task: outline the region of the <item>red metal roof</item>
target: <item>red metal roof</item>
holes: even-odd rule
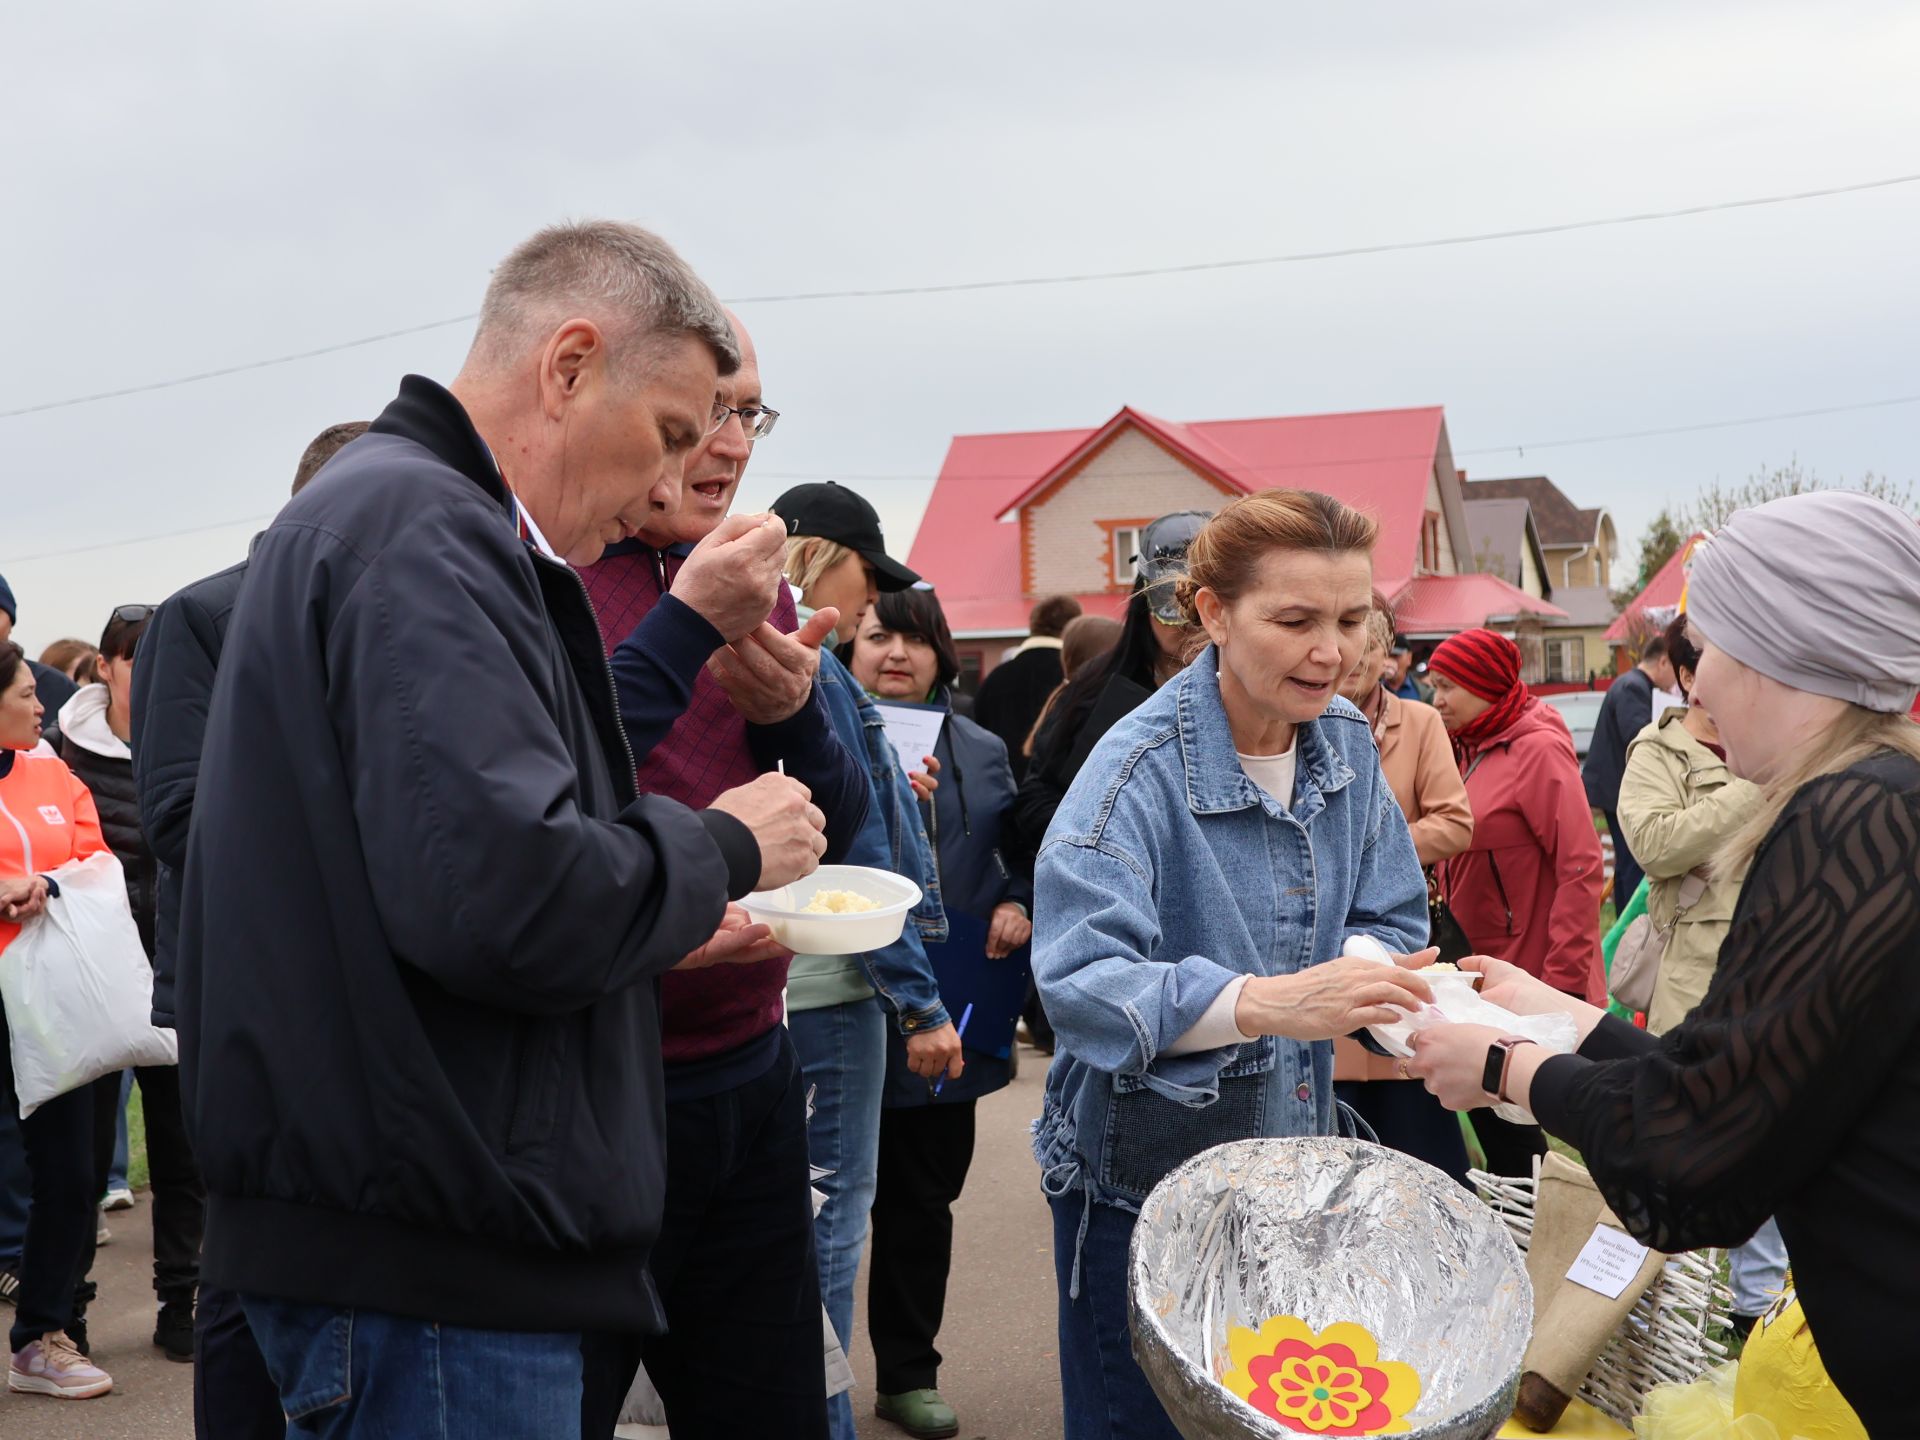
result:
[[[955,633],[1024,634],[1029,603],[1020,569],[1018,508],[1114,429],[1135,425],[1204,471],[1239,491],[1288,487],[1319,490],[1374,515],[1382,528],[1375,554],[1376,582],[1388,593],[1405,585],[1417,566],[1427,492],[1442,431],[1441,407],[1226,421],[1174,423],[1125,407],[1098,428],[955,437],[910,552],[907,563],[937,587]],[[1081,596],[1090,611],[1118,614],[1117,596]]]
[[[1629,639],[1631,632],[1630,618],[1636,611],[1666,606],[1677,606],[1685,589],[1686,577],[1684,567],[1686,559],[1697,542],[1704,537],[1704,532],[1695,532],[1669,559],[1615,621],[1605,634],[1606,641],[1617,643]]]
[[[1529,595],[1497,575],[1480,573],[1418,577],[1406,583],[1398,594],[1389,593],[1399,632],[1412,636],[1452,634],[1486,624],[1491,619],[1508,619],[1529,611],[1551,620],[1568,618],[1566,612],[1551,603]]]

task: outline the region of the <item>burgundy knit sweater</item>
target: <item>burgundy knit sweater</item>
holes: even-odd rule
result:
[[[752,965],[726,965],[691,971],[671,971],[662,978],[663,1057],[668,1065],[703,1060],[743,1046],[781,1023],[790,954]],[[746,722],[711,675],[702,669],[695,683],[691,702],[664,739],[636,766],[640,792],[666,796],[697,810],[707,808],[721,793],[752,781],[761,773],[749,749]],[[652,610],[663,595],[656,551],[609,555],[580,572],[593,603],[609,654]],[[769,622],[787,634],[798,629],[797,613],[789,590],[783,584]],[[682,559],[667,555],[668,586]]]

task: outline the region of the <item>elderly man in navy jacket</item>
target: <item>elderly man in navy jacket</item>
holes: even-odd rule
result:
[[[646,1269],[664,1193],[657,977],[677,965],[726,958],[745,918],[728,901],[809,874],[825,847],[824,818],[798,782],[775,774],[717,796],[705,811],[638,794],[591,605],[571,568],[641,525],[651,492],[720,420],[715,388],[739,354],[718,302],[666,243],[636,227],[594,221],[541,231],[494,271],[469,359],[450,391],[418,376],[256,543],[214,688],[183,887],[176,1002],[189,1118],[210,1194],[205,1278],[238,1293],[291,1420],[312,1434],[542,1436],[578,1433],[583,1333],[657,1329],[661,1311]]]

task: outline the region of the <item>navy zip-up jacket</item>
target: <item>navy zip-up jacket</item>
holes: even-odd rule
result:
[[[497,470],[457,399],[433,382],[410,376],[380,418],[285,509],[255,547],[215,680],[184,875],[176,992],[183,1098],[210,1197],[203,1279],[234,1291],[484,1328],[561,1331],[658,1329],[662,1317],[645,1264],[660,1226],[665,1179],[657,977],[713,934],[728,901],[758,880],[758,847],[737,819],[637,794],[595,619],[577,575],[519,540]]]

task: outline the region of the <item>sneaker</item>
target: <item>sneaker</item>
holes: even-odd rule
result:
[[[112,1243],[112,1232],[103,1221],[98,1227],[96,1237],[96,1248],[105,1247]]]
[[[130,1188],[117,1187],[108,1190],[100,1206],[101,1211],[116,1211],[134,1208],[135,1200]]]
[[[18,1276],[11,1271],[0,1269],[0,1303],[15,1305],[19,1284]]]
[[[43,1336],[13,1355],[8,1378],[8,1389],[17,1393],[40,1394],[63,1399],[86,1399],[105,1394],[112,1389],[112,1378],[83,1357],[64,1332],[56,1331]]]
[[[928,1388],[890,1395],[880,1394],[876,1396],[875,1413],[905,1430],[917,1440],[942,1440],[957,1435],[959,1427],[956,1414],[944,1401],[936,1390]]]
[[[189,1363],[194,1362],[194,1308],[191,1301],[168,1301],[159,1308],[153,1340],[155,1345],[163,1350],[170,1361]]]

